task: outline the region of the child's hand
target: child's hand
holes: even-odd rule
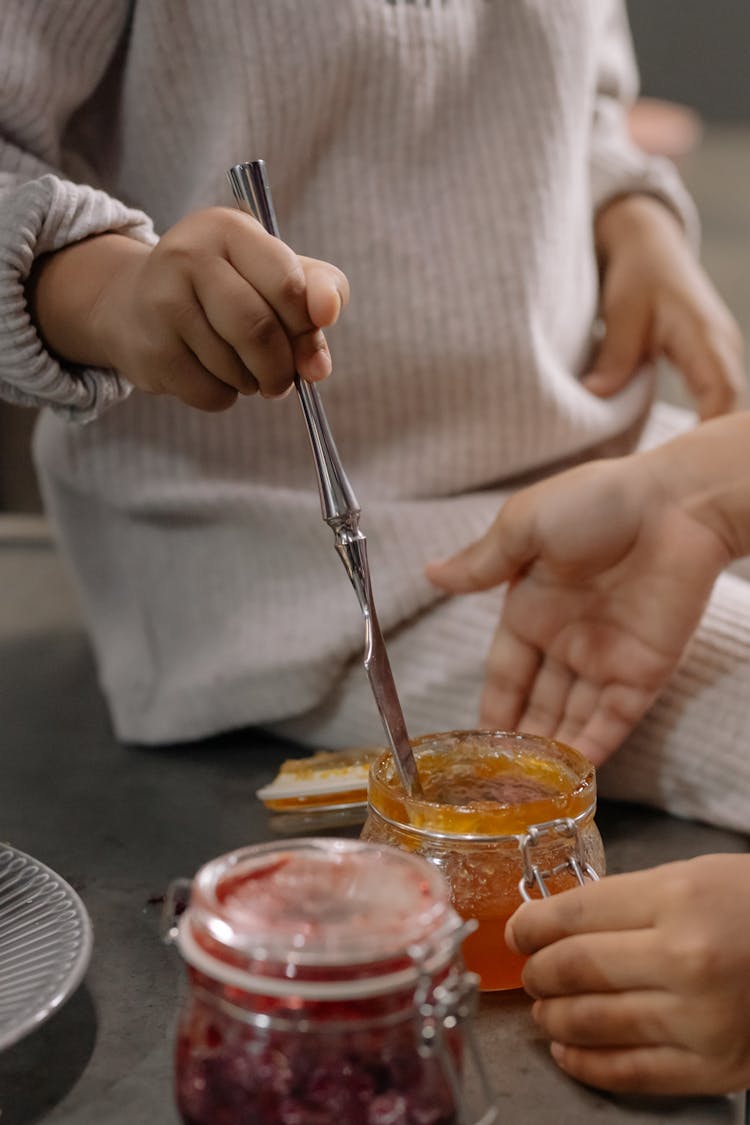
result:
[[[616,749],[650,706],[676,666],[688,640],[697,625],[718,573],[733,557],[720,532],[670,496],[665,485],[674,451],[668,447],[624,459],[589,463],[526,489],[508,500],[486,535],[449,560],[429,565],[426,575],[434,584],[453,594],[472,592],[509,582],[501,619],[489,654],[480,723],[496,729],[518,729],[553,737],[577,747],[598,766]],[[675,477],[687,479],[675,456]]]
[[[744,395],[743,344],[738,327],[695,257],[672,214],[660,202],[641,195],[617,199],[599,214],[596,225],[597,243],[603,258],[601,313],[607,334],[583,381],[592,393],[605,397],[616,393],[627,384],[643,361],[664,356],[680,370],[695,401],[701,420],[735,409]]]
[[[322,328],[334,324],[348,299],[348,282],[339,269],[325,262],[297,256],[285,243],[267,233],[253,218],[239,211],[215,207],[195,213],[175,224],[152,250],[134,243],[122,264],[105,284],[94,307],[88,333],[104,351],[109,364],[145,392],[171,394],[194,407],[218,411],[231,405],[239,393],[278,396],[290,389],[296,369],[304,379],[317,380],[329,374],[332,365]]]
[[[508,923],[505,937],[512,949],[531,956],[523,971],[524,988],[536,999],[532,1016],[551,1040],[554,1059],[571,1076],[590,1085],[622,1093],[716,1095],[743,1090],[750,1082],[750,855],[714,855],[607,879],[521,906]]]

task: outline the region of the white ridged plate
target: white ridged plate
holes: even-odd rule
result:
[[[84,976],[92,950],[92,927],[84,905],[69,884],[47,866],[10,846],[0,845],[0,1049],[10,1046],[50,1017],[74,991]]]

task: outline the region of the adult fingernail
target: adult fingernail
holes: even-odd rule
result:
[[[552,1041],[550,1044],[550,1054],[558,1065],[562,1068],[564,1068],[565,1047],[558,1042]]]

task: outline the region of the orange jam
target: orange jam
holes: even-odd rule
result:
[[[371,767],[368,792],[369,811],[362,837],[420,853],[441,869],[449,884],[454,908],[465,919],[475,918],[478,927],[463,943],[465,965],[480,976],[482,990],[520,988],[524,959],[508,950],[504,940],[504,925],[521,902],[519,883],[526,871],[519,840],[532,826],[572,817],[578,825],[584,859],[598,872],[603,871],[603,849],[593,818],[596,797],[594,767],[572,748],[537,736],[500,732],[454,732],[426,736],[413,742],[424,797],[416,801],[405,794],[389,751],[382,754]],[[533,863],[545,872],[565,863],[576,841],[555,833],[543,834],[533,851]],[[545,882],[553,893],[576,883],[574,871],[568,867]],[[528,887],[531,894],[538,898],[539,888]]]
[[[301,796],[281,798],[266,798],[263,802],[266,808],[273,811],[286,812],[305,810],[312,810],[316,808],[329,809],[335,800],[336,805],[354,805],[364,802],[366,798],[366,788],[361,788],[332,793],[329,792],[307,796]]]
[[[368,770],[379,751],[370,747],[343,752],[320,751],[310,756],[285,761],[274,779],[257,791],[257,796],[270,811],[285,813],[313,813],[350,806],[364,806],[366,799]]]

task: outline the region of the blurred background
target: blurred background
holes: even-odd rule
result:
[[[738,320],[750,354],[750,53],[750,3],[746,0],[723,0],[720,5],[668,0],[626,0],[640,69],[642,101],[632,122],[636,136],[642,127],[645,142],[659,135],[659,103],[653,105],[649,99],[664,100],[692,110],[693,137],[687,151],[675,154],[676,162],[698,206],[702,223],[702,257],[706,268]],[[662,382],[662,397],[682,404],[687,402],[675,377],[666,374]],[[662,116],[662,133],[671,131],[677,140],[681,128],[675,116],[670,123]],[[682,140],[688,142],[690,130],[683,115]]]
[[[741,326],[746,342],[750,346],[750,53],[750,3],[746,0],[721,0],[721,4],[687,3],[683,0],[628,0],[628,9],[641,72],[642,101],[632,122],[634,134],[645,146],[668,152],[675,159],[698,205],[703,225],[702,257],[707,268]],[[34,412],[0,404],[0,512],[31,515],[41,509],[28,448]],[[660,393],[670,401],[686,401],[674,376],[665,375]],[[18,521],[5,519],[6,527]]]
[[[750,119],[750,58],[748,52],[750,37],[750,4],[745,0],[723,0],[718,4],[672,0],[626,0],[640,67],[643,93],[692,105],[711,122],[749,123]]]

